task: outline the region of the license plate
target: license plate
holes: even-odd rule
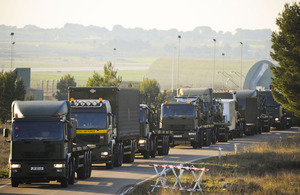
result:
[[[177,138],[181,138],[183,136],[181,135],[175,135],[172,137]]]
[[[39,171],[44,170],[44,167],[31,167],[30,170],[35,171]]]

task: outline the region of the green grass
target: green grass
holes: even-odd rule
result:
[[[211,87],[212,83],[214,60],[212,59],[180,59],[179,64],[179,87]],[[168,58],[160,58],[155,61],[151,66],[147,73],[147,77],[157,79],[162,89],[171,89],[172,73],[172,59]],[[239,85],[240,77],[233,73],[230,73],[233,71],[240,72],[241,60],[230,60],[224,59],[224,66],[225,72],[229,74],[234,82]],[[215,88],[221,88],[223,81],[226,85],[226,78],[221,75],[222,74],[217,72],[223,72],[223,63],[222,59],[216,59],[215,66]],[[258,60],[243,60],[242,65],[242,70],[244,77],[248,71]],[[175,59],[174,66],[174,88],[176,87],[177,79],[178,78],[177,59]],[[238,87],[229,80],[227,87],[231,89],[237,88]]]
[[[203,177],[200,183],[205,194],[300,194],[300,133],[295,136],[286,138],[281,141],[280,143],[278,139],[271,139],[268,143],[255,146],[246,150],[239,152],[237,155],[233,154],[222,156],[221,160],[215,157],[199,161],[192,164],[196,167],[205,167],[211,170],[203,175]],[[155,184],[155,178],[135,188],[131,194],[145,194],[153,188],[150,186]],[[185,172],[181,179],[183,186],[190,186],[194,183],[192,174],[189,172]],[[165,191],[157,187],[152,194],[184,194],[183,192],[176,190],[167,190]],[[172,173],[169,173],[167,179],[167,185],[172,186],[176,180]],[[222,188],[222,184],[229,184],[227,188]]]

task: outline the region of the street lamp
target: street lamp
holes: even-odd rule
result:
[[[180,51],[180,43],[181,35],[178,35],[178,52],[177,67],[178,72],[177,75],[177,84],[176,86],[178,89],[179,85],[179,65]]]
[[[13,32],[9,35],[11,35],[11,70],[12,72],[13,62],[13,45],[16,43],[12,41],[14,40],[13,39],[14,33]]]
[[[242,86],[242,74],[243,76],[242,71],[242,62],[243,48],[243,42],[240,42],[241,46],[241,61],[240,74],[241,74],[240,81],[240,89],[244,88]]]
[[[173,50],[172,65],[172,75],[171,82],[172,80],[171,87],[172,93],[173,95],[174,85],[174,71],[175,57],[176,47],[174,47]]]
[[[214,85],[215,75],[215,62],[216,48],[216,39],[213,39],[214,43],[214,66],[213,71],[212,84],[212,89],[214,89]]]
[[[224,59],[225,53],[222,53],[223,59],[223,75],[225,74],[224,65]],[[224,90],[224,76],[222,78],[222,87]]]

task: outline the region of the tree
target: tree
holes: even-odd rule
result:
[[[122,77],[121,77],[117,75],[118,71],[116,70],[114,70],[114,68],[111,62],[107,62],[104,67],[104,77],[101,77],[101,75],[94,71],[92,78],[88,78],[87,84],[85,84],[89,87],[93,87],[100,86],[100,87],[105,86],[118,86],[120,85],[122,81]]]
[[[27,101],[31,101],[35,100],[35,97],[31,91],[29,94],[28,92],[25,96],[25,99],[23,100]]]
[[[57,91],[55,95],[54,93],[55,98],[59,100],[67,100],[68,98],[68,87],[72,86],[76,86],[76,82],[75,81],[74,76],[72,76],[69,74],[65,75],[64,75],[57,84]]]
[[[0,72],[0,118],[2,122],[4,122],[10,118],[11,109],[11,105],[14,100],[24,100],[26,89],[23,83],[23,79],[19,79],[18,81],[16,73],[12,72]]]
[[[140,92],[142,99],[143,103],[154,103],[158,104],[155,102],[160,92],[160,87],[158,81],[154,79],[150,79],[146,78],[143,82],[140,83]]]
[[[279,66],[277,67],[273,67],[272,70],[274,77],[272,80],[273,87],[272,93],[276,101],[280,103],[285,109],[293,113],[299,120],[300,116],[300,106],[299,102],[300,96],[300,3],[294,3],[291,5],[285,4],[283,12],[279,16],[276,20],[276,23],[279,29],[278,32],[274,31],[271,38],[272,44],[272,49],[275,51],[270,54],[273,59],[278,62]]]

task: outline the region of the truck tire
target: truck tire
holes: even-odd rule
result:
[[[144,158],[145,159],[149,159],[150,158],[151,148],[151,137],[148,136],[147,141],[147,146],[145,152],[144,150],[142,154]]]
[[[150,141],[151,139],[150,144],[150,154],[152,158],[155,158],[156,156],[157,151],[157,147],[156,136],[151,136]]]
[[[130,150],[130,154],[125,155],[124,158],[124,162],[126,163],[130,163],[134,162],[135,156],[135,141],[131,141],[131,145],[130,143],[131,147]]]
[[[210,146],[211,140],[211,129],[206,129],[205,132],[206,130],[205,139],[205,140],[203,144],[205,146]]]
[[[199,129],[198,137],[199,141],[198,145],[199,143],[198,147],[199,145],[199,149],[200,148],[204,147],[203,146],[204,137],[204,133],[202,129]]]
[[[75,183],[75,158],[71,157],[69,163],[69,171],[70,169],[69,174],[70,172],[69,179],[69,184],[71,184],[71,185]]]
[[[117,157],[116,159],[115,157],[115,162],[114,166],[117,167],[121,167],[123,163],[123,157],[124,159],[123,154],[124,150],[123,147],[123,143],[119,143],[118,146],[118,152],[116,153]]]
[[[61,179],[60,184],[61,182],[61,187],[65,188],[69,186],[68,185],[69,180],[68,182],[69,179],[65,177]]]
[[[11,186],[14,187],[18,187],[19,183],[20,182],[16,179],[11,178]]]
[[[66,172],[66,177],[61,178],[60,183],[61,183],[61,187],[65,188],[68,187],[69,181],[69,167],[67,163]]]
[[[216,144],[217,141],[217,137],[218,127],[215,126],[213,129],[212,134],[212,144]]]
[[[87,178],[91,177],[92,167],[92,151],[88,151],[88,173]]]
[[[168,136],[164,135],[163,138],[164,142],[163,143],[163,155],[167,155],[168,153],[169,147],[168,149],[169,143]]]
[[[84,156],[82,160],[82,164],[83,166],[78,169],[77,174],[77,178],[80,179],[85,179],[87,176],[87,155],[85,150],[83,156]]]

